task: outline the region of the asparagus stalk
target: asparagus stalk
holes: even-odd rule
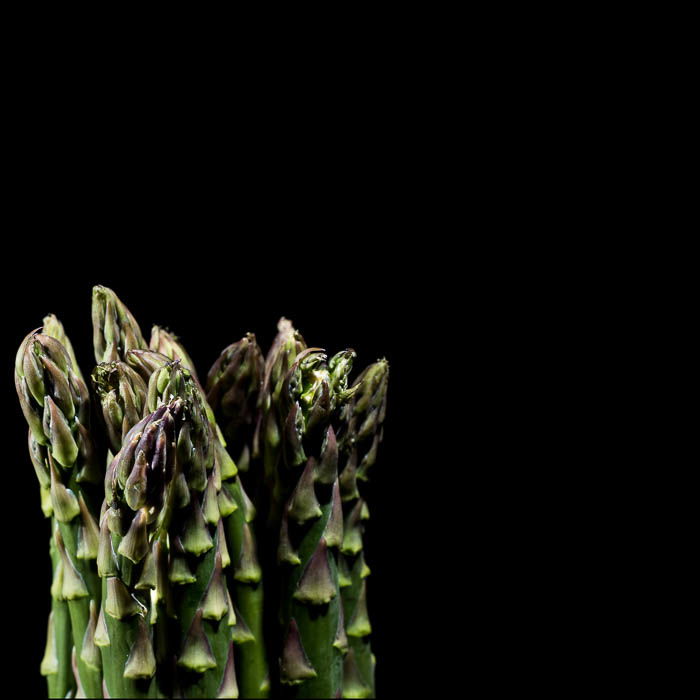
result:
[[[97,550],[97,530],[93,500],[95,496],[89,487],[100,480],[89,430],[89,400],[87,387],[74,371],[70,355],[57,339],[34,330],[25,338],[18,352],[15,367],[15,383],[22,410],[30,428],[30,452],[44,495],[48,492],[51,510],[55,524],[52,532],[57,553],[52,594],[56,601],[67,601],[80,681],[87,697],[101,697],[101,660],[90,652],[93,646],[90,627],[91,610],[100,604],[101,593],[95,565]],[[56,609],[53,619],[54,631],[58,630],[59,616]],[[60,659],[59,668],[66,660]]]
[[[338,450],[333,423],[337,421],[339,410],[352,394],[347,389],[347,377],[354,352],[345,350],[326,364],[326,357],[320,349],[308,348],[297,356],[282,381],[277,399],[277,411],[282,427],[282,462],[278,470],[279,491],[286,499],[281,518],[278,552],[282,583],[281,616],[284,640],[280,658],[281,681],[290,697],[323,698],[338,696],[342,689],[343,656],[347,648],[344,631],[338,579],[337,552],[343,537],[343,524],[338,477]]]
[[[340,583],[349,649],[345,662],[343,698],[375,698],[375,662],[370,643],[371,626],[367,609],[367,577],[370,571],[365,561],[363,537],[364,523],[369,517],[366,501],[362,498],[360,485],[368,480],[368,472],[375,462],[379,445],[383,437],[383,424],[385,416],[389,367],[386,360],[380,360],[365,369],[354,382],[355,394],[343,410],[343,430],[341,440],[341,452],[344,463],[340,476],[340,488],[344,514],[344,536],[340,557]]]
[[[228,449],[237,457],[236,463],[241,474],[235,482],[233,471],[224,486],[238,510],[226,518],[227,539],[231,551],[240,552],[235,566],[229,574],[229,583],[238,606],[246,634],[239,636],[238,668],[239,686],[243,697],[254,698],[269,697],[270,685],[263,626],[263,585],[254,547],[253,526],[255,511],[242,486],[247,485],[248,493],[253,492],[255,500],[259,503],[260,476],[257,469],[251,468],[251,451],[256,409],[264,360],[253,335],[249,333],[244,339],[227,347],[210,370],[207,383],[208,399],[216,417],[221,422]]]

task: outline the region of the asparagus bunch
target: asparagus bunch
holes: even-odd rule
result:
[[[323,349],[309,347],[287,319],[280,320],[277,336],[265,360],[252,333],[224,349],[207,376],[206,395],[189,354],[176,336],[155,325],[147,344],[134,316],[112,290],[99,286],[93,289],[93,341],[97,365],[90,375],[101,418],[90,423],[91,400],[72,345],[58,319],[47,315],[42,328],[26,336],[14,364],[17,392],[29,429],[29,453],[39,481],[42,510],[51,524],[52,597],[43,662],[50,697],[269,697],[374,697],[374,669],[367,604],[363,529],[368,513],[363,485],[381,442],[389,367],[383,360],[371,365],[349,386],[355,352],[347,349],[328,360]],[[272,585],[263,598],[263,573]]]

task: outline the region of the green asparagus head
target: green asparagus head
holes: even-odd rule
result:
[[[188,480],[198,491],[206,486],[206,471],[212,468],[217,452],[215,426],[212,422],[213,417],[202,393],[189,370],[178,360],[169,362],[157,370],[151,375],[148,386],[147,405],[149,411],[155,411],[158,407],[171,401],[175,398],[180,398],[185,402],[190,426],[192,443],[198,452],[198,458],[193,461],[192,471],[185,474]]]
[[[278,332],[266,357],[263,382],[258,401],[258,420],[253,440],[253,457],[262,457],[265,465],[266,478],[270,483],[277,463],[282,418],[278,414],[277,405],[284,378],[289,368],[298,354],[307,347],[300,333],[294,329],[292,322],[283,317],[278,323]]]
[[[154,372],[169,364],[172,360],[161,353],[149,350],[131,350],[126,353],[125,359],[127,364],[135,370],[147,384]]]
[[[72,344],[66,333],[62,323],[54,314],[49,314],[43,320],[43,327],[42,332],[46,335],[53,337],[62,344],[70,356],[72,363],[72,368],[76,375],[84,381],[84,378],[80,370]]]
[[[207,379],[207,400],[223,426],[223,432],[227,440],[236,442],[242,439],[241,433],[253,425],[256,413],[256,408],[264,371],[264,360],[254,335],[249,333],[243,339],[229,346],[223,351],[210,370]]]
[[[202,403],[202,396],[191,372],[180,360],[169,360],[165,364],[154,371],[148,381],[148,404],[149,410],[154,411],[159,405],[169,402],[172,398],[179,397],[203,410]]]
[[[347,375],[351,369],[354,351],[346,350],[333,357],[329,364],[323,350],[318,348],[308,348],[300,353],[293,362],[282,383],[281,398],[281,413],[285,415],[284,421],[284,448],[285,458],[289,466],[296,466],[306,459],[304,444],[309,441],[318,443],[323,437],[337,411],[349,400],[357,389],[347,389]]]
[[[36,330],[29,334],[22,343],[16,356],[15,371],[15,384],[21,407],[34,439],[38,445],[46,447],[55,461],[63,468],[72,468],[77,463],[79,456],[92,459],[92,443],[88,431],[90,410],[88,389],[85,384],[73,370],[72,360],[64,347],[58,340]]]
[[[332,409],[334,411],[339,407],[345,405],[357,390],[355,387],[348,387],[349,381],[349,375],[352,370],[354,360],[356,356],[355,350],[348,349],[338,353],[331,358],[328,364],[330,374]]]
[[[136,371],[124,362],[100,363],[93,372],[92,379],[95,390],[102,406],[102,410],[112,452],[116,454],[121,448],[123,440],[129,430],[142,419],[147,411],[146,402],[148,389],[146,383]]]
[[[265,363],[265,371],[261,398],[264,410],[268,409],[271,401],[276,400],[281,390],[283,381],[288,371],[298,354],[307,347],[302,335],[293,327],[292,322],[283,317],[278,323],[278,333],[268,353]]]
[[[124,438],[123,445],[110,464],[105,479],[105,499],[109,509],[105,516],[110,523],[119,523],[110,527],[125,536],[121,546],[126,551],[120,552],[137,564],[146,556],[149,542],[146,533],[152,539],[156,530],[156,521],[162,532],[166,531],[176,502],[178,470],[182,462],[176,457],[183,455],[189,459],[190,446],[184,427],[186,416],[186,406],[182,399],[177,398],[161,406],[134,425]],[[134,535],[124,546],[124,541],[133,530]]]
[[[355,395],[344,411],[344,415],[351,425],[351,438],[355,443],[379,432],[384,421],[386,412],[386,399],[389,375],[389,365],[385,358],[370,365],[358,376],[353,385]]]
[[[148,349],[138,324],[129,310],[111,289],[98,285],[93,288],[92,304],[93,338],[96,363],[123,361],[127,352],[133,349]]]
[[[341,473],[340,483],[344,501],[357,497],[356,479],[367,480],[370,467],[375,463],[379,445],[383,438],[383,427],[386,411],[387,390],[389,377],[389,364],[384,358],[370,365],[357,377],[352,388],[355,392],[351,399],[341,411],[341,431],[339,441],[346,460]]]
[[[183,366],[189,370],[197,382],[198,380],[194,364],[190,357],[183,346],[175,335],[156,325],[153,325],[149,346],[150,350],[163,354],[171,360],[180,360]]]

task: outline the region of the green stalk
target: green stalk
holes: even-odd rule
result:
[[[70,619],[67,602],[61,598],[59,590],[52,590],[51,601],[51,610],[48,623],[46,647],[40,669],[42,674],[47,678],[48,698],[65,698],[67,694],[75,692],[75,680],[72,669],[71,660],[71,655],[73,644]],[[55,575],[59,563],[59,554],[52,534],[49,546],[52,563],[52,571]],[[51,519],[52,528],[55,522]]]
[[[349,558],[341,554],[341,569],[346,570],[341,577],[341,591],[346,634],[349,646],[349,652],[345,659],[344,669],[343,698],[375,698],[374,675],[375,661],[370,642],[371,627],[367,613],[366,598],[366,585],[365,578],[370,574],[362,555]]]
[[[233,566],[228,575],[229,585],[238,609],[239,621],[250,633],[235,641],[237,645],[237,665],[238,683],[243,698],[265,698],[269,696],[270,684],[266,650],[264,642],[263,617],[263,593],[262,574],[255,549],[255,542],[251,525],[255,512],[243,489],[239,477],[225,482],[223,486],[228,495],[227,502],[235,504],[235,510],[223,519],[227,544],[232,557]]]
[[[245,609],[246,615],[246,624],[253,638],[246,643],[241,644],[238,648],[237,659],[240,691],[243,698],[267,698],[270,694],[270,682],[266,648],[264,642],[264,612],[262,583],[254,584],[242,584],[237,582],[233,584],[234,596],[238,604],[240,615]]]
[[[304,535],[297,551],[299,562],[287,577],[284,600],[283,617],[288,623],[282,655],[282,682],[289,684],[287,696],[300,698],[329,698],[337,696],[343,681],[343,654],[346,649],[344,641],[337,566],[335,557],[329,549],[326,537],[333,527],[332,518],[333,504],[329,502],[321,506],[321,515]]]
[[[187,698],[217,698],[224,682],[224,674],[231,644],[231,628],[228,603],[225,594],[225,577],[223,573],[222,548],[224,544],[219,541],[220,533],[215,531],[212,536],[214,545],[203,555],[187,557],[194,580],[177,591],[176,602],[180,650],[178,662],[178,690]]]
[[[73,522],[59,522],[54,537],[59,554],[63,559],[64,573],[63,595],[66,597],[73,636],[73,645],[76,650],[76,660],[80,678],[86,697],[97,698],[102,696],[101,658],[94,648],[94,631],[91,635],[89,628],[92,607],[98,606],[101,598],[101,586],[94,567],[94,561],[89,563],[77,557],[77,541],[78,525]],[[68,570],[71,566],[73,570],[70,576],[75,578],[75,582],[69,582]]]

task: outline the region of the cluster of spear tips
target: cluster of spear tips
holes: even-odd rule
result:
[[[369,569],[363,554],[364,525],[370,514],[362,493],[382,438],[389,369],[381,359],[349,381],[355,352],[345,349],[329,359],[321,348],[309,347],[287,319],[279,321],[278,333],[266,358],[251,333],[224,349],[202,385],[187,351],[173,334],[155,326],[148,344],[132,314],[110,288],[93,288],[92,310],[95,369],[86,381],[62,324],[52,315],[23,341],[16,357],[15,382],[22,410],[29,426],[29,454],[39,482],[42,512],[51,522],[50,552],[53,574],[46,646],[40,669],[52,698],[238,698],[290,697],[295,698],[374,697],[374,667],[366,590]]]

